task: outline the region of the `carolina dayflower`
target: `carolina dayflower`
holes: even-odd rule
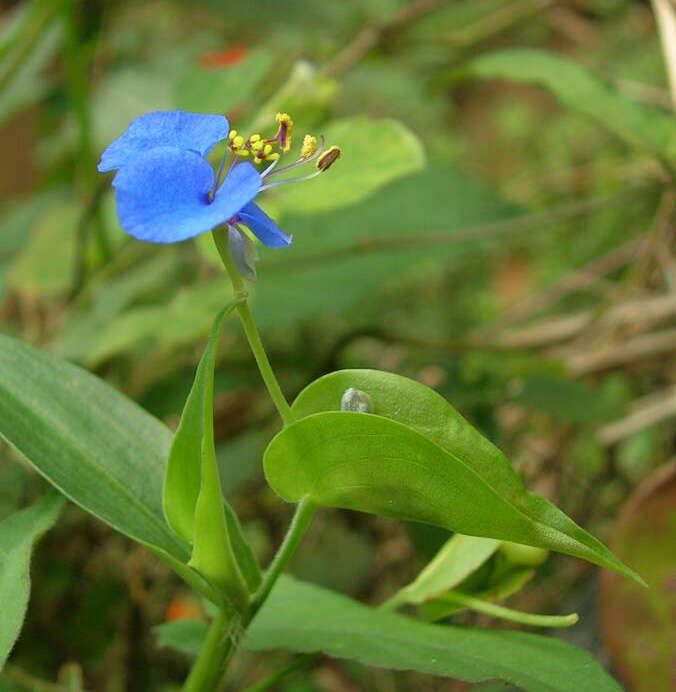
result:
[[[149,113],[134,120],[123,135],[109,145],[103,153],[98,168],[100,172],[118,170],[113,180],[118,218],[125,231],[138,239],[158,243],[174,243],[200,234],[224,224],[228,227],[230,245],[234,260],[245,274],[251,275],[251,250],[247,248],[247,236],[240,226],[245,226],[264,244],[270,247],[281,247],[291,244],[291,239],[253,200],[262,190],[315,177],[327,169],[340,154],[337,147],[324,148],[314,137],[306,136],[299,158],[286,166],[278,167],[279,159],[290,149],[293,122],[287,113],[276,114],[277,132],[271,139],[254,134],[246,138],[231,129],[227,118],[223,115],[168,111]],[[226,139],[225,153],[216,174],[206,158],[212,147]],[[316,161],[316,171],[300,177],[281,179],[274,177],[311,162]]]

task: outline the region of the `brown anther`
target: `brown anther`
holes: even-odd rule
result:
[[[323,172],[327,170],[341,155],[341,149],[335,145],[330,147],[327,151],[318,158],[316,165],[319,170]]]

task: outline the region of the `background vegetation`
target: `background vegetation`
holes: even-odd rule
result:
[[[581,612],[582,623],[560,634],[599,656],[633,690],[668,690],[675,592],[673,572],[676,385],[676,276],[675,209],[676,127],[665,59],[651,3],[628,0],[325,0],[224,2],[35,0],[3,3],[0,18],[0,330],[95,371],[172,426],[176,424],[214,314],[227,300],[228,285],[208,239],[159,247],[131,240],[117,226],[109,179],[96,173],[97,156],[134,116],[159,108],[226,113],[242,132],[272,129],[275,111],[289,110],[299,133],[323,133],[345,151],[329,177],[265,198],[264,206],[294,238],[294,247],[279,252],[262,248],[253,309],[287,394],[293,395],[315,377],[341,367],[372,367],[403,373],[435,388],[507,453],[531,486],[605,541],[654,587],[645,593],[581,561],[554,555],[508,604],[535,612]],[[189,665],[182,655],[157,647],[153,627],[169,619],[200,616],[202,606],[153,555],[71,506],[36,551],[29,619],[0,684],[6,690],[155,690],[178,685]],[[263,563],[279,540],[291,511],[263,483],[260,458],[278,424],[236,323],[227,326],[217,374],[216,426],[224,487]],[[346,512],[322,511],[293,563],[293,573],[375,604],[411,579],[447,537],[444,531]],[[279,690],[457,690],[467,686],[429,677],[372,669],[326,658],[279,685]],[[40,495],[44,483],[6,447],[0,447],[0,520]],[[265,657],[242,653],[234,666],[233,689],[242,689],[284,664],[283,654]],[[482,616],[461,613],[456,621],[505,627]]]

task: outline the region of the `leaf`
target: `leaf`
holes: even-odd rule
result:
[[[164,521],[161,504],[163,476],[172,436],[166,427],[134,403],[86,371],[38,351],[6,336],[0,336],[0,435],[12,445],[51,483],[71,500],[129,537],[181,562],[187,561],[189,555],[187,545],[174,535]]]
[[[236,555],[244,555],[255,587],[261,581],[252,551],[242,536],[236,517],[223,498],[216,458],[213,428],[213,400],[215,360],[219,341],[225,320],[236,306],[234,302],[223,308],[215,320],[207,346],[201,360],[170,451],[164,483],[163,508],[168,524],[193,547],[190,565],[227,593],[230,599],[244,607],[248,599],[248,592]]]
[[[9,288],[30,298],[54,298],[67,293],[74,275],[76,248],[77,221],[81,212],[79,206],[74,203],[62,202],[49,207],[40,218],[32,230],[29,243],[15,258],[7,273],[6,281]]]
[[[169,647],[186,654],[192,657],[196,657],[200,651],[207,634],[208,626],[204,621],[198,620],[194,620],[181,619],[175,621],[163,623],[154,627],[153,631],[157,638],[157,647]]]
[[[461,534],[455,534],[445,544],[421,572],[415,580],[395,594],[388,602],[390,608],[404,603],[419,604],[456,586],[461,582],[493,555],[500,545],[500,541],[494,539],[468,536]]]
[[[307,653],[319,651],[333,657],[356,660],[366,665],[447,676],[471,682],[500,678],[524,689],[539,692],[598,692],[621,689],[589,654],[557,639],[524,632],[485,630],[427,624],[396,614],[367,607],[336,593],[282,576],[268,600],[252,623],[243,642],[244,649],[256,651],[282,649]]]
[[[595,119],[634,147],[648,152],[660,158],[667,156],[673,158],[676,154],[676,122],[672,115],[630,100],[610,85],[573,62],[557,55],[532,49],[513,49],[483,55],[470,61],[458,75],[467,75],[485,78],[498,78],[521,82],[540,84],[551,91],[563,104]]]
[[[176,107],[196,112],[228,112],[255,96],[260,82],[274,63],[274,57],[271,53],[261,50],[253,50],[241,62],[218,69],[209,69],[196,65],[190,65],[179,79],[176,87],[175,98]]]
[[[51,491],[33,505],[12,515],[0,523],[0,600],[3,610],[0,622],[0,670],[3,667],[19,634],[26,612],[30,591],[30,559],[33,545],[55,522],[64,504],[64,498],[56,492]]]
[[[307,494],[319,504],[357,510],[438,525],[465,534],[510,541],[563,552],[615,570],[642,583],[640,577],[620,562],[608,549],[547,500],[527,490],[503,453],[473,428],[443,397],[421,384],[407,378],[375,370],[343,370],[320,378],[302,391],[291,408],[300,419],[280,432],[271,442],[264,456],[265,474],[271,486],[284,500],[296,502]],[[342,395],[351,386],[370,395],[374,414],[338,412]]]
[[[422,169],[425,159],[421,143],[415,135],[402,124],[394,120],[376,120],[359,117],[334,121],[321,131],[328,146],[335,144],[341,148],[342,156],[331,168],[329,172],[306,185],[294,186],[280,193],[275,201],[277,210],[282,213],[308,213],[334,209],[361,201],[389,182]]]

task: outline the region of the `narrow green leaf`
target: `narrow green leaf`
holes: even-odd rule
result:
[[[162,481],[172,436],[165,426],[134,403],[86,371],[34,349],[6,336],[0,336],[0,435],[12,445],[51,483],[71,500],[126,535],[181,563],[185,563],[189,556],[188,546],[166,526],[162,512]]]
[[[513,49],[482,55],[471,61],[452,77],[468,75],[486,78],[498,78],[521,82],[540,84],[552,92],[564,105],[592,117],[614,132],[632,146],[650,153],[660,158],[676,156],[676,122],[672,115],[633,101],[622,94],[609,84],[598,78],[581,66],[565,58],[543,51],[528,49]]]
[[[0,523],[0,603],[2,603],[2,616],[0,620],[0,670],[3,667],[19,634],[26,612],[30,591],[30,559],[33,545],[55,522],[64,504],[63,496],[55,492],[51,491],[33,505],[12,515]]]
[[[233,302],[226,306],[216,318],[208,343],[198,367],[192,387],[185,404],[172,444],[168,459],[163,489],[163,509],[168,525],[187,542],[192,544],[194,533],[194,513],[201,487],[203,442],[205,435],[213,435],[213,382],[216,352],[223,325],[227,317],[237,305]]]
[[[282,649],[307,653],[321,651],[330,656],[355,660],[367,665],[447,676],[471,682],[500,678],[524,689],[536,692],[618,692],[620,688],[587,651],[579,650],[560,640],[530,633],[511,631],[496,631],[427,624],[396,614],[367,607],[334,592],[282,576],[270,597],[252,623],[243,642],[244,649],[256,651]]]
[[[207,346],[198,367],[193,386],[187,400],[169,457],[164,485],[164,512],[170,526],[194,546],[189,564],[199,572],[211,583],[218,585],[233,602],[245,607],[248,600],[248,588],[238,562],[238,555],[242,555],[255,588],[261,576],[251,569],[255,562],[252,552],[241,534],[236,517],[223,498],[216,459],[213,428],[214,369],[218,344],[225,321],[237,304],[232,302],[222,310],[215,320]]]
[[[265,472],[271,486],[287,501],[296,501],[308,494],[318,503],[434,524],[465,534],[511,541],[566,553],[615,570],[642,583],[640,577],[622,563],[602,543],[581,528],[547,500],[527,490],[503,453],[473,428],[443,397],[421,384],[401,376],[373,370],[346,370],[324,376],[307,387],[293,404],[293,411],[300,419],[280,432],[271,442],[264,459]],[[373,402],[373,414],[338,412],[342,395],[350,386],[367,393]]]
[[[413,582],[408,585],[395,594],[388,602],[389,607],[394,607],[404,603],[419,604],[444,592],[455,587],[493,555],[500,545],[500,541],[493,539],[455,534],[444,545]]]

